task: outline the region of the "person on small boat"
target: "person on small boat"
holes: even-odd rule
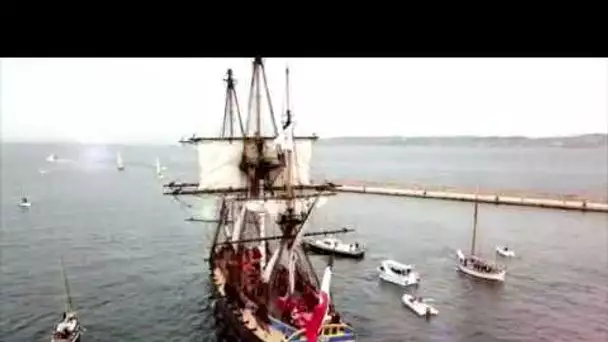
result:
[[[508,251],[508,246],[505,246],[504,249],[505,252]]]
[[[22,197],[21,202],[22,203],[28,203],[28,199],[26,197]]]

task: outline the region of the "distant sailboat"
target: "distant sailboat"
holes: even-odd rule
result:
[[[471,245],[471,250],[470,255],[465,256],[461,250],[457,250],[458,262],[458,269],[462,272],[481,279],[497,281],[501,282],[505,280],[506,270],[505,268],[492,263],[476,255],[475,256],[476,239],[478,216],[478,204],[477,200],[474,204],[473,231]]]
[[[164,168],[162,167],[161,166],[159,158],[157,156],[156,161],[156,169],[157,175],[159,179],[163,179],[164,178],[164,174],[163,176],[162,172]]]
[[[120,153],[117,153],[116,164],[117,162],[117,168],[119,171],[123,171],[125,169],[122,157]]]
[[[19,204],[20,207],[30,207],[31,205],[31,201],[30,203],[26,197],[22,197],[21,202]]]

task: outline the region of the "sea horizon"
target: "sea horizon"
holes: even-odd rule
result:
[[[352,135],[330,136],[318,136],[320,142],[353,142],[358,141],[370,143],[383,143],[390,142],[397,143],[410,142],[423,143],[428,142],[436,143],[437,141],[448,142],[452,142],[456,141],[463,142],[495,141],[508,142],[519,142],[523,141],[536,142],[554,141],[587,143],[591,147],[608,147],[608,133],[598,132],[591,133],[537,136],[511,134],[513,135],[477,135],[465,134],[443,135],[378,135],[370,136]],[[180,136],[173,140],[151,140],[115,141],[81,141],[66,139],[18,139],[14,138],[4,139],[0,139],[0,144],[33,144],[42,145],[47,144],[51,145],[58,144],[101,145],[113,146],[117,145],[150,146],[163,146],[179,144]]]

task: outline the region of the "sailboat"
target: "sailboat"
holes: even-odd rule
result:
[[[121,152],[118,152],[116,158],[117,169],[120,171],[123,171],[125,168],[122,157],[120,153]]]
[[[31,202],[28,201],[27,197],[22,197],[22,198],[19,204],[20,207],[31,207]]]
[[[473,226],[473,230],[470,255],[466,256],[464,254],[461,250],[457,250],[458,262],[458,270],[466,274],[482,279],[502,282],[505,280],[506,270],[504,267],[495,264],[485,259],[475,255],[478,215],[478,203],[476,200],[474,203]]]
[[[289,71],[286,71],[286,108],[280,132],[276,124],[262,58],[254,58],[247,119],[243,124],[234,86],[235,82],[231,68],[227,71],[224,119],[220,136],[210,137],[193,137],[181,142],[197,145],[199,161],[199,183],[172,182],[165,185],[165,194],[173,196],[192,195],[210,198],[214,197],[217,204],[213,238],[209,254],[209,266],[216,298],[215,311],[217,333],[225,339],[247,341],[355,341],[355,330],[344,322],[331,300],[332,257],[324,271],[320,281],[302,245],[302,237],[341,233],[353,230],[322,231],[306,233],[310,215],[322,203],[319,199],[337,194],[334,184],[314,184],[310,178],[310,165],[312,149],[317,136],[294,136],[295,119],[289,105]],[[268,114],[262,119],[262,105]]]
[[[62,315],[62,319],[56,324],[51,338],[51,342],[75,342],[80,341],[80,337],[83,330],[84,330],[80,324],[77,314],[73,308],[72,302],[69,290],[68,280],[65,272],[65,268],[63,263],[63,259],[61,259],[61,266],[65,289],[66,298],[65,305],[65,309]]]
[[[163,168],[161,166],[159,158],[157,156],[156,161],[156,170],[157,176],[159,179],[163,179],[164,177],[163,172],[162,174]]]

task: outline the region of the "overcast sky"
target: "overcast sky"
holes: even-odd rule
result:
[[[608,71],[606,59],[283,59],[267,58],[265,62],[275,109],[281,109],[284,90],[284,67],[290,66],[293,107],[301,134],[315,132],[322,137],[345,136],[376,136],[515,135],[538,136],[566,135],[608,131],[607,97]],[[225,85],[223,79],[227,68],[232,68],[238,81],[237,88],[241,109],[245,114],[251,70],[251,59],[5,59],[1,60],[1,86],[0,91],[2,140],[63,140],[86,142],[174,142],[184,135],[218,133],[223,114]]]

